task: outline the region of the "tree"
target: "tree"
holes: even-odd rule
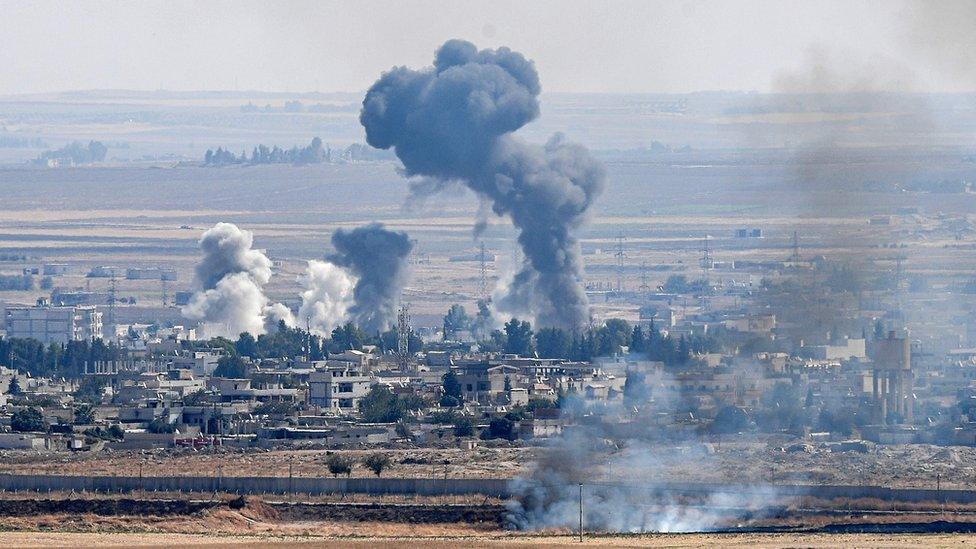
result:
[[[86,377],[73,395],[76,401],[94,404],[100,404],[102,399],[105,383],[105,381],[92,377]]]
[[[615,355],[621,352],[622,348],[630,345],[631,333],[631,328],[628,322],[621,319],[608,319],[603,326],[598,329],[596,334],[597,348],[597,356],[608,356]]]
[[[457,418],[454,422],[454,436],[460,438],[474,436],[475,429],[475,425],[472,419],[465,416]]]
[[[252,358],[257,357],[257,341],[249,332],[244,332],[239,335],[239,337],[235,345],[235,350],[237,354],[241,356],[252,357]]]
[[[515,429],[515,422],[505,416],[498,418],[492,418],[489,423],[488,429],[483,434],[483,438],[489,439],[500,438],[508,440],[515,440],[517,433]]]
[[[14,396],[22,394],[22,390],[20,386],[18,378],[15,376],[13,376],[10,381],[8,385],[7,394],[14,395]]]
[[[164,434],[174,433],[176,430],[176,425],[170,422],[162,416],[149,422],[147,426],[147,431],[151,433]]]
[[[533,352],[532,345],[532,338],[533,334],[530,323],[526,321],[520,321],[513,317],[504,327],[506,338],[506,343],[504,348],[506,353],[522,356],[532,356]]]
[[[628,403],[632,402],[643,401],[647,399],[649,395],[644,374],[636,371],[628,371],[623,389],[623,397]]]
[[[537,352],[541,358],[570,358],[572,351],[572,338],[567,332],[561,329],[552,327],[553,328],[542,328],[535,334]]]
[[[345,474],[348,478],[351,474],[354,463],[352,459],[333,452],[326,459],[326,464],[329,471],[336,478],[341,474]]]
[[[748,414],[741,408],[733,406],[727,406],[719,410],[711,426],[711,431],[718,434],[728,434],[740,432],[748,428],[750,424],[750,420]]]
[[[466,312],[464,307],[458,304],[452,305],[443,319],[443,336],[445,341],[454,339],[460,331],[469,329],[471,321]]]
[[[387,387],[376,385],[370,391],[360,402],[360,412],[366,422],[375,423],[394,423],[403,418],[403,411],[397,398]]]
[[[646,343],[644,333],[640,325],[639,324],[634,326],[631,336],[630,352],[635,353],[643,353],[646,349]]]
[[[94,423],[95,417],[94,408],[90,405],[84,404],[75,408],[74,413],[74,423],[77,425],[90,425]]]
[[[48,427],[41,412],[36,408],[32,407],[28,407],[13,414],[11,418],[11,427],[14,431],[21,432],[46,432]]]
[[[462,397],[462,388],[455,371],[452,369],[446,372],[443,377],[443,387],[445,396],[452,397],[455,401],[459,403]]]
[[[240,379],[246,377],[246,363],[240,356],[234,355],[221,357],[218,361],[218,364],[213,373],[214,377],[228,378],[235,379]]]
[[[362,463],[378,477],[380,477],[383,471],[390,466],[391,461],[388,455],[383,453],[374,453],[365,457]]]
[[[332,347],[339,352],[347,350],[361,350],[368,336],[352,323],[350,322],[343,326],[339,326],[333,329],[331,336]]]
[[[492,330],[488,339],[479,342],[479,347],[481,351],[486,353],[503,351],[507,345],[507,337],[505,333],[499,330]]]
[[[885,339],[885,329],[883,321],[880,319],[876,319],[874,326],[874,340],[881,340]]]
[[[488,300],[481,299],[477,301],[478,311],[475,317],[471,322],[470,327],[473,336],[478,340],[485,339],[489,334],[493,326],[494,320],[490,309]]]

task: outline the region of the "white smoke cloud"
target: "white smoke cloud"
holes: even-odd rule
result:
[[[272,274],[272,262],[261,251],[253,249],[253,234],[230,223],[218,223],[202,235],[199,245],[204,255],[196,268],[196,276],[200,289],[181,311],[186,319],[202,322],[202,330],[207,337],[222,337],[235,338],[242,332],[248,332],[254,335],[262,334],[282,320],[289,325],[294,326],[294,317],[284,304],[270,303],[262,288],[269,282]]]
[[[182,314],[188,319],[201,322],[206,337],[221,337],[235,338],[241,333],[261,334],[265,332],[265,319],[264,314],[268,300],[258,283],[246,273],[230,274],[219,280],[214,288],[195,293],[189,302],[182,310]]]
[[[306,288],[302,293],[302,304],[297,315],[301,321],[307,320],[310,330],[317,335],[328,335],[335,327],[344,323],[348,318],[348,311],[353,303],[356,280],[345,270],[329,262],[312,260],[308,262],[307,270],[301,279],[302,285]]]

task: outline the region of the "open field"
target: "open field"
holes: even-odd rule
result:
[[[0,542],[10,547],[133,546],[254,547],[315,547],[339,544],[344,547],[413,547],[419,544],[433,547],[580,546],[575,533],[564,531],[516,533],[505,529],[489,517],[499,515],[499,506],[467,505],[470,510],[484,509],[482,519],[469,513],[450,522],[437,522],[454,506],[438,504],[408,506],[418,518],[408,519],[399,505],[369,505],[368,517],[357,511],[357,520],[337,519],[344,505],[298,505],[264,502],[255,498],[192,501],[99,498],[95,500],[0,500]],[[963,546],[976,527],[972,513],[929,515],[907,512],[887,516],[863,515],[855,509],[845,516],[806,514],[793,519],[751,520],[733,527],[737,531],[706,533],[615,534],[585,533],[583,545],[629,547],[822,547],[854,546],[863,547],[950,547]],[[66,512],[84,507],[87,511]],[[385,512],[389,517],[376,521]]]
[[[5,547],[71,547],[88,546],[111,547],[169,547],[178,546],[214,549],[274,547],[284,549],[340,546],[361,549],[379,548],[388,549],[410,548],[420,545],[434,549],[447,549],[461,546],[473,548],[504,547],[540,547],[565,548],[585,546],[600,547],[645,547],[678,548],[735,547],[766,549],[794,547],[821,548],[847,547],[896,549],[917,547],[948,548],[966,547],[971,540],[970,534],[685,534],[666,534],[633,536],[587,537],[581,545],[573,536],[510,536],[495,538],[474,536],[466,537],[445,536],[441,537],[330,537],[284,536],[232,536],[220,537],[187,534],[75,533],[1,532],[0,541]]]
[[[810,452],[785,452],[782,447],[756,443],[714,443],[706,446],[688,445],[657,445],[640,450],[641,455],[654,462],[654,468],[626,468],[619,460],[613,471],[603,467],[600,480],[638,479],[663,482],[705,482],[797,484],[876,485],[900,488],[923,488],[972,489],[976,480],[976,448],[917,445],[878,446],[868,453],[833,452],[826,448],[813,447]],[[95,454],[66,454],[16,451],[0,451],[0,473],[89,475],[148,476],[287,476],[290,470],[296,477],[330,476],[324,461],[329,453],[340,452],[359,460],[373,451],[357,450],[235,450],[224,448],[216,451],[167,450],[106,452]],[[383,476],[410,478],[509,478],[530,473],[534,458],[542,449],[538,447],[481,448],[471,451],[449,448],[426,448],[378,450],[390,454],[392,465]],[[366,468],[359,466],[353,469],[353,477],[373,476]],[[699,463],[709,464],[704,471]]]

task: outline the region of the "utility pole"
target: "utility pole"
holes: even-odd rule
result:
[[[579,485],[579,542],[582,543],[583,541],[583,485],[581,482]]]
[[[162,306],[165,307],[168,301],[168,286],[166,278],[161,278],[161,298]]]

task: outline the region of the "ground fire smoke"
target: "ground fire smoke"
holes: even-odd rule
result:
[[[291,323],[290,312],[282,304],[270,304],[262,288],[271,278],[271,262],[262,252],[252,249],[253,234],[228,223],[219,223],[203,234],[199,243],[204,256],[196,268],[196,278],[200,288],[181,311],[187,319],[203,322],[207,336],[237,337],[242,331],[257,335],[266,332],[269,324],[276,324],[279,319]]]
[[[407,258],[413,246],[406,233],[388,230],[378,223],[374,223],[347,231],[339,229],[333,234],[332,243],[337,251],[326,259],[339,267],[348,269],[357,279],[352,293],[353,299],[352,305],[348,307],[348,318],[366,332],[373,333],[388,329],[395,317],[401,291],[407,276]]]
[[[565,142],[559,135],[554,137],[543,147],[523,143],[511,134],[538,116],[540,85],[534,65],[520,54],[506,48],[479,50],[471,43],[451,39],[437,51],[433,67],[420,70],[398,67],[382,75],[366,94],[360,119],[370,145],[383,149],[394,148],[408,176],[423,176],[445,181],[459,180],[490,204],[495,214],[512,217],[525,258],[509,289],[508,298],[497,304],[500,309],[534,317],[538,325],[576,329],[588,320],[588,302],[581,284],[582,264],[578,242],[573,232],[582,222],[604,183],[604,169],[583,147]]]
[[[302,293],[302,303],[298,315],[299,319],[306,322],[310,331],[319,335],[327,336],[337,326],[345,322],[352,303],[355,280],[343,269],[331,263],[313,260],[308,262],[308,267],[301,281],[305,289]]]
[[[713,531],[733,527],[747,520],[761,518],[788,501],[773,487],[759,483],[746,486],[717,486],[710,490],[701,484],[689,491],[659,478],[660,473],[672,466],[653,451],[653,441],[636,438],[618,438],[595,424],[568,431],[551,441],[537,460],[530,475],[512,480],[510,488],[514,497],[507,503],[508,512],[506,518],[508,527],[521,530],[574,530],[578,528],[582,502],[583,528],[591,532],[690,532]],[[695,441],[689,441],[683,453],[675,458],[704,469],[719,466],[712,462],[707,446]]]

